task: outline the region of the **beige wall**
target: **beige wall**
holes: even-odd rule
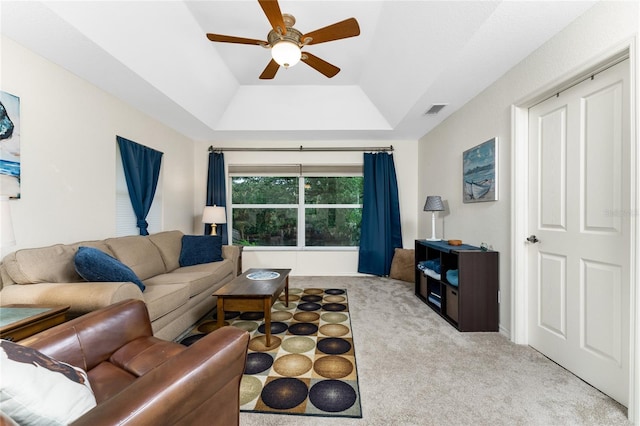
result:
[[[116,134],[163,152],[163,195],[164,229],[178,229],[190,233],[192,225],[191,208],[193,204],[193,142],[188,139],[58,66],[31,52],[7,38],[2,37],[0,89],[19,97],[21,104],[21,123],[22,199],[10,201],[17,245],[7,250],[3,248],[3,254],[19,248],[110,237],[115,235],[115,184]]]
[[[163,163],[163,228],[201,233],[200,215],[204,204],[208,141],[195,143],[83,80],[3,37],[1,89],[21,98],[22,182],[22,199],[11,201],[17,248],[113,236],[115,231],[115,135],[120,135],[164,152]],[[319,144],[359,146],[393,145],[399,184],[404,247],[413,247],[413,239],[427,237],[430,232],[429,215],[421,210],[426,195],[439,194],[449,203],[449,213],[438,221],[438,236],[461,239],[474,245],[485,242],[501,253],[501,282],[502,290],[501,323],[504,331],[508,332],[510,317],[510,125],[510,106],[519,99],[561,77],[635,33],[637,26],[637,4],[633,2],[606,2],[597,5],[420,141],[315,141]],[[463,151],[494,136],[499,140],[499,202],[467,205],[461,202],[461,156]],[[357,269],[357,251],[303,252],[249,252],[245,254],[245,267],[273,265],[292,268],[296,274],[345,275],[355,274]],[[226,155],[227,163],[276,162],[361,162],[361,153],[230,153]],[[288,146],[283,142],[247,142],[232,146]]]
[[[404,248],[413,248],[415,236],[417,232],[416,221],[417,201],[415,195],[417,191],[417,141],[372,141],[345,140],[341,141],[320,141],[297,143],[269,141],[233,143],[233,147],[282,147],[296,148],[302,145],[306,148],[317,146],[332,147],[372,147],[393,145],[397,179],[398,179],[403,244]],[[286,251],[253,250],[247,247],[243,254],[243,268],[275,266],[292,269],[292,275],[357,275],[358,250]],[[225,164],[323,164],[362,164],[363,152],[235,152],[227,151],[225,155]],[[202,210],[206,200],[206,174],[208,158],[208,148],[211,143],[197,143],[195,150],[195,180],[196,202],[194,206],[194,229],[202,232],[201,218]],[[215,147],[232,146],[219,143],[213,143]]]
[[[440,195],[448,202],[449,212],[437,220],[438,236],[442,235],[444,227],[444,238],[456,238],[475,245],[485,242],[500,252],[500,282],[501,292],[500,325],[503,332],[510,335],[511,307],[511,181],[511,106],[543,88],[567,79],[585,64],[615,49],[636,35],[638,28],[638,2],[602,2],[592,8],[497,81],[419,141],[420,172],[419,177],[418,199],[423,199],[429,194]],[[499,146],[499,201],[470,204],[462,204],[462,152],[493,137],[497,137]],[[426,237],[430,218],[426,212],[419,212],[419,237]],[[516,167],[527,167],[525,163]]]
[[[201,213],[205,201],[208,149],[210,143],[194,142],[74,75],[3,36],[2,47],[1,89],[21,98],[22,199],[10,201],[17,245],[3,251],[2,255],[20,248],[104,238],[115,235],[115,188],[116,134],[163,152],[163,229],[178,229],[186,233],[202,234]],[[244,256],[245,267],[274,266],[291,267],[297,275],[357,275],[357,251],[308,251],[248,252]],[[339,141],[315,143],[336,146],[393,146],[399,184],[404,247],[412,247],[416,233],[417,141]],[[242,153],[226,153],[227,164],[234,163],[270,162],[355,163],[362,161],[362,153]],[[259,142],[271,146],[288,146],[283,142]],[[233,144],[233,146],[257,146],[252,142]]]

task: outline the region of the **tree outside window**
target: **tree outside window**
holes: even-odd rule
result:
[[[317,247],[343,247],[358,246],[359,242],[362,205],[363,181],[362,176],[337,176],[325,177],[235,176],[231,179],[233,243],[246,246]]]

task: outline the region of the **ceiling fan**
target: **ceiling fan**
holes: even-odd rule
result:
[[[272,59],[259,77],[261,79],[273,79],[281,65],[287,69],[300,61],[305,63],[329,78],[335,76],[341,69],[308,52],[300,51],[305,46],[357,36],[361,33],[356,18],[350,18],[308,33],[303,33],[293,27],[296,21],[292,15],[281,13],[277,0],[257,0],[264,12],[272,27],[267,36],[268,41],[231,36],[207,33],[207,38],[212,41],[217,42],[258,45],[271,50]]]

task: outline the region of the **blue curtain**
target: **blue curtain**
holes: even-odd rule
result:
[[[149,235],[147,228],[148,224],[146,218],[152,204],[158,181],[162,157],[163,153],[136,143],[121,137],[117,135],[117,141],[119,146],[130,199],[137,219],[137,225],[139,229],[140,235]]]
[[[208,206],[226,206],[226,185],[225,172],[224,153],[210,152],[209,155],[206,204]],[[227,224],[219,224],[217,227],[217,234],[221,236],[223,245],[228,244]],[[206,223],[204,232],[207,236],[211,231],[211,225]]]
[[[381,276],[389,275],[395,248],[402,247],[402,241],[400,215],[397,182],[394,163],[392,154],[384,153],[364,153],[364,187],[359,256],[358,272]]]

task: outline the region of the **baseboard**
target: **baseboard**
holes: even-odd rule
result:
[[[506,338],[510,340],[511,338],[510,333],[511,335],[510,330],[507,329],[501,325],[499,325],[499,333],[505,336]]]

